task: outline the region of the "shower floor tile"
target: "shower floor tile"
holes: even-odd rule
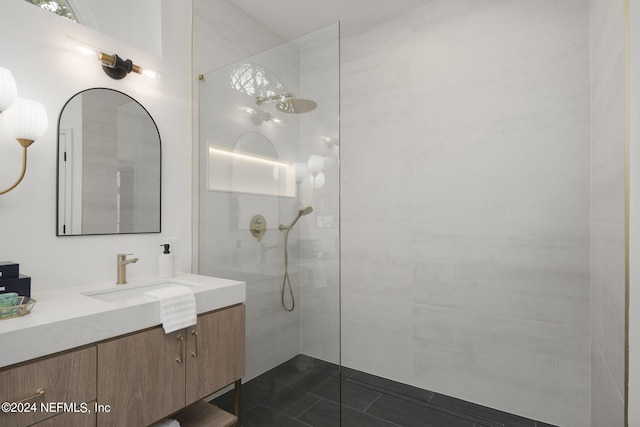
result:
[[[366,427],[549,427],[553,426],[458,399],[347,368],[303,355],[299,355],[244,384],[242,388],[242,426],[247,427]],[[233,390],[211,401],[218,406],[233,413]]]

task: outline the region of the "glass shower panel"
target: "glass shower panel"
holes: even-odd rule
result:
[[[198,205],[197,270],[201,274],[246,281],[247,322],[245,396],[260,400],[260,388],[266,376],[283,387],[267,393],[271,402],[279,392],[292,403],[307,402],[309,406],[303,412],[312,416],[315,409],[339,424],[340,305],[339,256],[339,28],[337,23],[203,75],[199,84]],[[318,404],[329,396],[334,398],[330,409]],[[266,228],[266,232],[252,234],[252,226]],[[285,378],[275,378],[275,374],[284,374]],[[286,414],[285,408],[275,409]]]

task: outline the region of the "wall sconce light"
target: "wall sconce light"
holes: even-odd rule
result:
[[[20,175],[16,182],[5,190],[0,191],[0,195],[7,193],[16,187],[22,180],[26,172],[27,160],[27,149],[32,143],[43,135],[47,128],[48,120],[45,109],[42,103],[17,97],[17,88],[12,73],[8,70],[4,68],[0,68],[0,112],[4,117],[5,123],[19,143],[23,148],[23,155],[22,170]]]
[[[103,52],[98,52],[98,58],[102,64],[102,67],[105,73],[110,77],[117,80],[121,79],[131,72],[134,72],[138,74],[142,74],[143,68],[133,63],[131,59],[124,60],[116,54],[111,55]]]
[[[129,59],[123,59],[116,54],[107,54],[101,49],[67,35],[67,39],[64,50],[68,52],[87,57],[98,58],[105,73],[110,77],[117,80],[122,79],[132,72],[143,75],[156,83],[160,80],[160,75],[151,69],[134,63]]]

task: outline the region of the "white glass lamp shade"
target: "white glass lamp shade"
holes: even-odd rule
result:
[[[39,102],[20,98],[18,98],[10,109],[3,113],[6,125],[11,131],[16,139],[23,140],[34,141],[41,137],[47,129],[48,123],[47,115],[43,104]]]
[[[311,155],[308,160],[307,164],[309,172],[310,173],[314,176],[318,175],[323,169],[324,165],[324,158],[318,155]]]
[[[297,162],[298,163],[294,163],[294,175],[296,184],[301,184],[308,174],[308,169],[306,164]]]
[[[4,112],[13,104],[16,99],[17,95],[17,87],[11,71],[5,68],[0,68],[0,112]]]

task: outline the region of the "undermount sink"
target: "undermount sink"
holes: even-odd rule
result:
[[[127,285],[122,285],[116,288],[111,288],[103,290],[94,291],[83,293],[83,295],[109,302],[119,301],[131,298],[139,297],[143,296],[146,292],[171,286],[176,286],[193,287],[193,285],[184,283],[170,282],[163,282],[159,283],[156,283],[144,285],[131,286]]]

